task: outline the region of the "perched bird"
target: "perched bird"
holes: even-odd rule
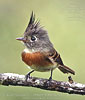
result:
[[[24,43],[25,47],[24,51],[22,53],[22,60],[32,69],[34,69],[26,75],[27,78],[30,77],[30,74],[35,71],[45,72],[47,71],[51,71],[51,75],[49,79],[50,80],[52,80],[52,73],[55,68],[57,68],[64,73],[70,73],[74,75],[76,73],[73,70],[68,67],[64,65],[59,53],[54,49],[53,45],[49,39],[47,31],[42,27],[41,26],[39,21],[35,21],[35,16],[33,12],[32,12],[29,23],[24,33],[24,36],[19,38],[17,38],[17,40],[22,41]]]

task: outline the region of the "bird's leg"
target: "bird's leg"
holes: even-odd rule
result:
[[[49,79],[50,82],[52,79],[53,68],[52,70],[51,68],[51,75]]]
[[[25,75],[27,81],[28,78],[30,78],[30,74],[35,71],[33,70],[29,72]]]

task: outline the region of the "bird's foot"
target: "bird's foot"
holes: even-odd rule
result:
[[[71,76],[69,76],[68,79],[69,83],[71,83],[72,85],[73,81],[73,80]]]
[[[30,73],[29,71],[25,76],[26,80],[26,82],[29,77],[30,79],[30,74],[35,71],[33,69]]]
[[[26,82],[29,77],[30,79],[30,74],[29,73],[25,75],[25,76]]]
[[[52,81],[52,77],[51,76],[48,80],[48,81]]]

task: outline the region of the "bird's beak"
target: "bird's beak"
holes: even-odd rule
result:
[[[26,42],[26,39],[24,37],[20,37],[15,39],[21,41]]]

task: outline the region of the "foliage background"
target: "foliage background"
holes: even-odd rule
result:
[[[69,66],[76,71],[76,75],[71,77],[77,82],[85,83],[85,77],[84,79],[85,73],[85,69],[84,71],[85,65],[85,1],[83,0],[0,0],[0,73],[9,72],[21,74],[25,74],[29,71],[30,71],[26,66],[21,60],[21,53],[24,48],[24,47],[20,42],[16,41],[16,37],[22,36],[24,31],[27,26],[32,10],[36,13],[36,18],[40,19],[41,25],[45,26],[45,29],[47,29],[51,40],[55,47],[61,55],[62,58],[65,64]],[[84,96],[74,95],[65,94],[57,92],[49,91],[42,90],[30,87],[15,87],[11,86],[7,87],[3,86],[0,86],[0,100],[49,100],[84,100],[85,98]],[[64,74],[57,70],[55,70],[53,74],[53,79],[58,80],[67,81],[67,79],[68,75],[64,75]],[[45,73],[36,72],[31,75],[34,76],[48,78],[50,74],[49,72]]]

